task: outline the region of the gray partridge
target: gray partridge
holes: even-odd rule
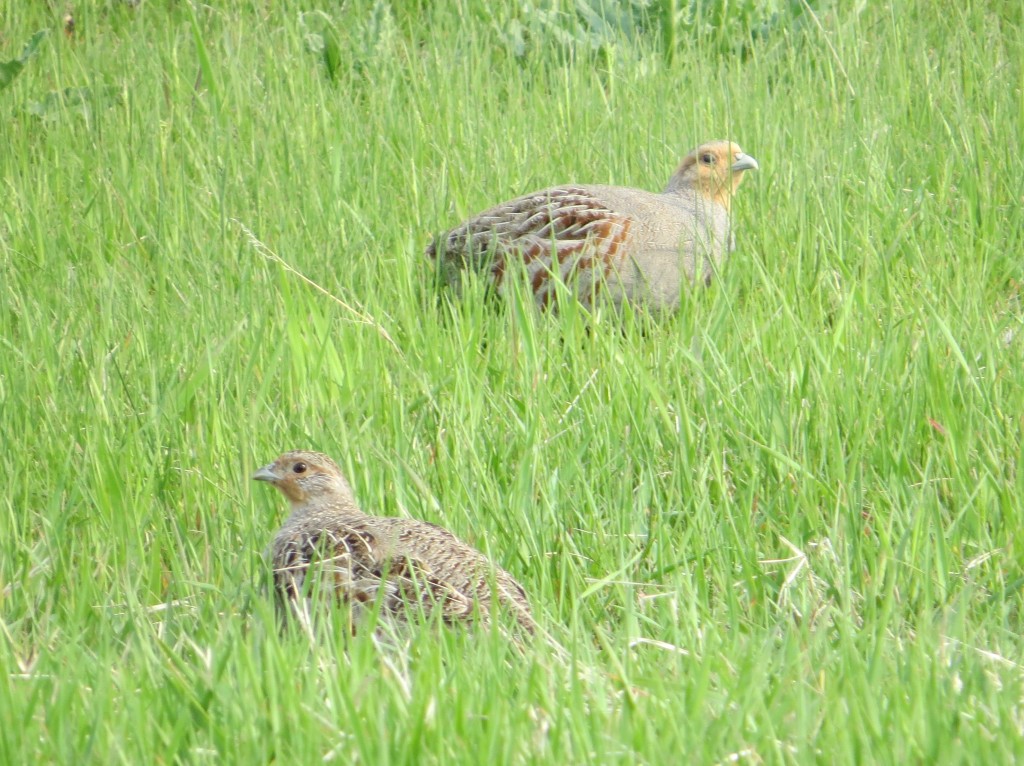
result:
[[[275,587],[279,601],[292,612],[304,616],[313,600],[344,603],[350,610],[351,628],[356,631],[367,610],[379,607],[379,624],[405,624],[438,611],[445,623],[469,623],[476,619],[488,622],[492,600],[512,615],[524,631],[534,633],[535,625],[525,591],[513,577],[440,526],[412,519],[369,515],[360,509],[348,484],[332,458],[316,452],[291,451],[256,472],[253,478],[274,485],[288,498],[292,510],[270,546]]]
[[[601,292],[617,306],[627,303],[668,310],[677,309],[683,284],[707,283],[734,246],[730,224],[730,202],[746,171],[758,168],[758,162],[729,140],[705,143],[685,157],[661,194],[633,188],[592,185],[569,185],[549,188],[508,201],[483,212],[435,239],[426,249],[426,256],[435,262],[442,282],[458,286],[465,268],[482,271],[497,291],[503,294],[511,260],[521,262],[538,306],[547,307],[554,297],[556,281],[562,280],[579,301],[589,306]]]

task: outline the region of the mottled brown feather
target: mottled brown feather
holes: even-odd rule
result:
[[[492,600],[512,614],[523,629],[531,634],[535,628],[525,590],[507,572],[491,564],[485,556],[438,525],[412,519],[372,516],[360,510],[352,493],[333,460],[320,453],[298,451],[282,454],[275,462],[259,470],[254,477],[276,485],[291,501],[292,513],[275,537],[270,547],[276,592],[286,611],[303,610],[310,602],[341,602],[349,607],[354,631],[368,608],[379,608],[379,619],[386,623],[406,623],[435,614],[447,624],[489,621]]]
[[[521,263],[538,306],[550,305],[558,281],[566,283],[577,299],[588,306],[603,288],[613,303],[647,304],[657,308],[675,308],[683,283],[708,282],[733,245],[729,216],[731,200],[745,170],[757,168],[757,163],[732,142],[718,141],[702,145],[684,159],[662,193],[608,186],[560,186],[529,194],[490,208],[435,239],[426,249],[426,256],[435,262],[443,282],[458,286],[464,270],[482,272],[499,294],[504,292],[510,262]]]

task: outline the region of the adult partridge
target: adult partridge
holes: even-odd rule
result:
[[[252,478],[275,485],[291,503],[291,514],[276,535],[270,547],[275,588],[279,601],[290,613],[306,617],[314,600],[345,603],[349,608],[350,626],[355,631],[370,609],[379,608],[379,623],[386,625],[405,624],[439,611],[445,623],[488,622],[492,601],[512,615],[524,631],[534,633],[535,625],[525,591],[512,576],[442,527],[414,519],[374,516],[363,512],[335,462],[323,453],[294,451],[282,454],[276,461],[258,470]]]
[[[682,286],[700,281],[707,285],[734,245],[730,224],[730,202],[746,171],[759,168],[757,161],[728,140],[703,144],[685,157],[661,194],[633,188],[593,185],[554,186],[492,207],[433,240],[425,254],[436,263],[442,281],[457,287],[466,268],[482,271],[500,294],[504,292],[511,261],[521,261],[538,306],[548,307],[556,293],[556,281],[562,280],[579,301],[589,306],[600,293],[619,307],[626,302],[658,310],[678,308]]]

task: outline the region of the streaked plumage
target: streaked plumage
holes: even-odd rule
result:
[[[554,187],[520,197],[486,210],[431,242],[425,254],[437,264],[443,282],[457,286],[465,269],[483,272],[501,294],[512,259],[522,263],[538,306],[547,307],[554,297],[556,280],[564,280],[579,301],[589,306],[596,295],[603,294],[615,304],[631,303],[658,309],[676,309],[682,286],[700,280],[707,285],[733,246],[729,205],[745,171],[758,168],[758,163],[730,141],[714,141],[701,146],[685,157],[661,194],[632,188],[592,185]]]
[[[368,515],[360,509],[349,486],[334,461],[319,452],[293,451],[281,455],[275,462],[260,469],[253,478],[274,484],[290,501],[292,512],[270,545],[275,587],[280,601],[290,610],[306,614],[305,607],[313,601],[342,602],[350,607],[354,631],[365,611],[379,602],[381,623],[406,623],[439,610],[443,622],[464,624],[478,618],[487,622],[494,597],[501,608],[510,612],[525,631],[532,633],[535,628],[525,590],[507,572],[491,564],[484,555],[439,526],[412,519]]]

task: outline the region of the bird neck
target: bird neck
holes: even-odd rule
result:
[[[721,206],[728,214],[731,204],[731,191],[726,187],[721,187],[716,189],[708,188],[706,184],[694,183],[692,181],[673,178],[669,183],[664,191],[665,194],[677,195],[689,200],[693,200],[695,205],[702,200]]]
[[[287,523],[301,525],[312,519],[356,517],[361,517],[366,515],[359,507],[353,496],[347,493],[330,493],[305,498],[300,501],[292,500],[291,505],[291,513]]]
[[[709,195],[715,202],[724,208],[726,212],[730,212],[732,194],[735,188],[737,182],[733,182],[733,189],[729,189],[728,186],[720,186],[715,193]]]
[[[663,193],[681,195],[694,194],[708,199],[724,208],[726,212],[730,212],[732,197],[738,187],[742,177],[740,172],[732,173],[729,181],[703,177],[695,177],[691,169],[684,170],[680,169],[669,181]]]

